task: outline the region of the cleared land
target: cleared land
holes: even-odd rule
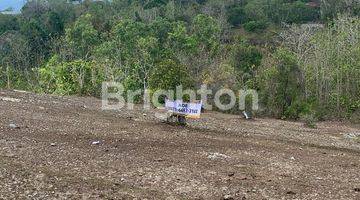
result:
[[[57,199],[61,198],[86,199],[266,199],[360,199],[360,150],[359,127],[341,122],[319,122],[317,130],[304,127],[302,123],[281,121],[272,119],[259,119],[247,121],[238,116],[215,113],[205,113],[201,120],[190,122],[189,127],[179,127],[163,123],[154,117],[154,110],[144,111],[138,108],[132,111],[110,112],[101,111],[101,101],[94,98],[62,97],[10,91],[0,91],[0,199]],[[91,144],[99,140],[101,144]]]

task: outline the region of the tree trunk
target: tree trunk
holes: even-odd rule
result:
[[[7,89],[10,89],[11,84],[10,81],[11,83],[10,76],[10,68],[8,64],[6,69],[7,79]]]

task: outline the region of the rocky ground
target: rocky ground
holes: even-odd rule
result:
[[[170,199],[333,199],[360,199],[360,126],[339,122],[320,122],[317,129],[306,128],[302,123],[267,119],[246,120],[239,116],[221,114],[213,112],[205,113],[200,120],[190,121],[188,127],[181,127],[164,123],[153,114],[158,110],[144,111],[140,108],[115,112],[101,111],[101,101],[94,98],[70,97],[61,97],[3,90],[0,94],[0,199]]]

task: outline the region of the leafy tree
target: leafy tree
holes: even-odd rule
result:
[[[176,22],[172,24],[172,29],[168,34],[169,37],[168,42],[168,46],[175,52],[180,52],[184,54],[190,53],[194,53],[196,52],[196,48],[198,44],[197,40],[196,40],[195,36],[189,34],[187,30],[186,25],[182,22]]]
[[[19,24],[18,19],[15,15],[11,15],[3,14],[0,13],[0,35],[6,32],[7,31],[19,30]]]
[[[108,1],[87,1],[86,4],[86,13],[91,15],[91,20],[92,24],[97,31],[101,33],[110,32],[112,27],[112,21],[113,11],[111,7],[111,3]]]
[[[40,80],[39,81],[41,89],[45,92],[66,95],[71,95],[75,94],[82,95],[99,95],[101,84],[104,79],[103,72],[95,63],[82,60],[77,60],[69,62],[61,62],[58,56],[53,56],[45,66],[39,69]]]
[[[267,28],[267,23],[264,21],[250,21],[244,24],[244,29],[249,32],[258,32],[262,31]]]
[[[26,4],[22,7],[21,14],[22,17],[27,20],[33,19],[36,20],[41,20],[42,18],[50,9],[49,5],[46,0],[33,0],[29,1],[26,1]]]
[[[163,61],[156,65],[156,67],[152,70],[149,81],[149,85],[152,90],[160,89],[169,90],[167,89],[175,90],[177,86],[183,85],[183,88],[190,88],[192,85],[192,79],[189,73],[185,66],[183,66],[179,63],[173,60],[167,60]]]
[[[220,29],[219,25],[218,24],[215,19],[214,19],[210,16],[199,14],[201,15],[197,15],[193,21],[192,26],[194,36],[199,44],[199,45],[203,45],[207,50],[215,51],[219,45]]]
[[[150,9],[156,7],[162,6],[167,4],[169,1],[170,0],[151,0],[147,2],[144,6],[145,9]]]
[[[259,77],[262,83],[261,88],[262,100],[265,107],[277,117],[297,119],[301,113],[306,112],[306,105],[302,105],[303,99],[303,90],[302,86],[301,71],[297,63],[296,56],[291,52],[285,49],[279,48],[275,53],[271,59],[268,63],[269,65],[261,70]]]
[[[27,41],[27,43],[31,52],[30,59],[31,66],[36,66],[38,65],[46,59],[49,53],[49,38],[47,33],[43,26],[40,22],[35,19],[31,19],[28,23],[22,23],[21,29],[21,33],[26,37]]]
[[[331,20],[337,17],[338,14],[344,14],[355,15],[360,16],[360,6],[359,1],[355,0],[340,1],[336,0],[321,0],[321,18],[324,20]]]
[[[75,23],[73,27],[66,29],[65,40],[67,44],[69,49],[71,50],[72,54],[71,58],[78,58],[85,59],[85,60],[89,59],[94,48],[94,46],[98,45],[100,42],[99,34],[94,27],[91,22],[91,16],[90,14],[86,14],[82,16],[75,22]]]
[[[50,37],[58,37],[62,35],[64,31],[64,25],[63,21],[58,13],[51,11],[47,14],[46,19],[47,35],[48,33]]]
[[[289,13],[287,19],[285,19],[286,22],[291,23],[301,23],[310,21],[314,21],[318,19],[319,17],[319,13],[317,8],[309,7],[311,6],[306,5],[306,3],[301,1],[294,1],[289,7],[286,12],[288,12]]]
[[[247,18],[252,20],[255,21],[261,20],[265,21],[267,20],[267,16],[265,11],[266,7],[265,7],[266,5],[263,0],[252,0],[246,4],[244,8]]]
[[[139,79],[142,81],[143,87],[144,90],[148,89],[148,82],[150,77],[150,73],[154,66],[156,57],[154,54],[156,54],[156,50],[158,45],[158,42],[156,38],[152,37],[143,37],[145,38],[140,38],[136,46],[136,56],[134,60],[134,62],[135,62],[133,66],[135,69]]]
[[[258,66],[260,66],[263,57],[261,52],[256,47],[249,44],[245,41],[240,41],[239,44],[234,45],[233,50],[233,54],[232,56],[234,68],[239,71],[241,75],[245,74],[245,73],[250,75],[251,74],[256,71]]]
[[[23,89],[26,89],[28,84],[31,84],[31,77],[25,77],[30,70],[29,59],[30,52],[28,46],[26,38],[18,32],[12,31],[7,32],[0,35],[0,65],[3,71],[0,76],[3,81],[2,86],[6,86],[9,90],[11,87]]]
[[[248,18],[245,12],[245,7],[244,9],[243,5],[233,5],[229,7],[227,11],[228,18],[228,22],[234,26],[237,26],[242,24],[248,21]]]

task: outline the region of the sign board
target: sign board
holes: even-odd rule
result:
[[[186,103],[181,100],[172,101],[167,99],[166,98],[165,104],[165,108],[170,111],[171,111],[175,114],[184,115],[188,118],[192,118],[196,119],[200,118],[201,113],[202,103],[201,101],[197,103]]]

